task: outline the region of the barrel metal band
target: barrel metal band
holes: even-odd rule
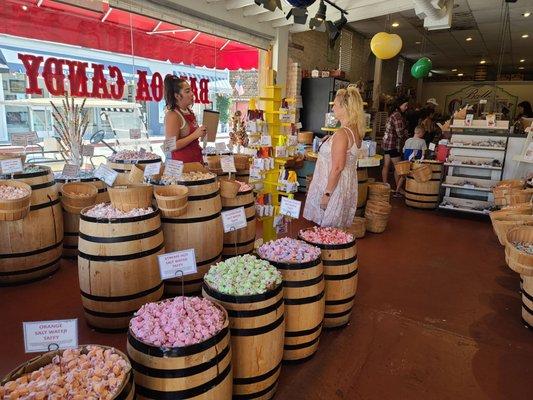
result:
[[[185,224],[192,223],[197,223],[209,221],[217,218],[221,216],[220,212],[217,212],[217,213],[203,217],[191,218],[185,218],[187,219],[181,218],[182,219],[176,218],[163,218],[161,219],[163,223]]]
[[[527,298],[529,301],[533,302],[533,295],[530,295],[527,291],[522,289],[521,291],[523,296]]]
[[[131,162],[131,160],[116,160],[110,162],[112,163],[128,165],[145,164],[147,164],[160,162],[162,161],[160,157],[153,159],[134,160],[137,162]]]
[[[78,249],[78,245],[77,244],[73,245],[63,243],[63,249],[69,249],[73,250]]]
[[[320,336],[318,336],[312,340],[308,342],[297,344],[292,345],[288,344],[285,344],[284,346],[284,350],[294,350],[303,349],[312,346],[318,342],[320,338]]]
[[[245,385],[257,383],[261,382],[273,376],[280,370],[282,364],[281,362],[277,365],[271,370],[263,374],[257,376],[242,378],[233,378],[233,384],[236,385]]]
[[[342,312],[336,313],[325,313],[324,317],[327,318],[336,318],[348,315],[352,312],[352,310],[351,308],[347,310]]]
[[[315,327],[307,330],[295,331],[286,331],[285,333],[285,337],[297,337],[309,335],[314,333],[321,329],[322,325],[322,321]]]
[[[36,272],[47,269],[60,262],[61,256],[53,261],[44,265],[36,267],[29,269],[10,271],[0,271],[0,276],[4,276],[23,275],[28,274]]]
[[[265,258],[264,259],[270,263],[272,265],[279,269],[286,270],[294,270],[311,268],[316,266],[319,265],[322,261],[320,257],[318,257],[318,258],[312,261],[304,263],[296,264],[280,263],[271,261]]]
[[[50,202],[30,206],[30,211],[33,211],[49,207],[51,207],[60,203],[61,200],[58,198]]]
[[[277,296],[281,292],[283,287],[281,284],[272,290],[262,294],[237,296],[221,293],[212,289],[206,284],[201,287],[209,296],[214,298],[223,302],[230,303],[242,304],[247,303],[262,302],[268,300]]]
[[[211,193],[202,195],[188,196],[187,200],[190,201],[197,201],[206,200],[217,197],[219,194],[219,190],[215,190],[217,191]]]
[[[337,275],[333,275],[325,274],[325,280],[344,280],[349,279],[353,277],[358,274],[358,269],[355,269],[355,270],[347,274]]]
[[[322,274],[312,279],[299,281],[288,281],[284,280],[283,282],[283,286],[285,287],[292,288],[298,288],[312,286],[317,284],[323,281],[324,277],[324,275]]]
[[[79,236],[79,232],[64,232],[64,236],[67,236],[72,237],[77,236],[75,237]]]
[[[430,194],[421,193],[413,192],[406,190],[405,191],[406,193],[418,196],[427,197],[438,197],[439,195],[438,193]]]
[[[216,182],[216,178],[211,178],[207,179],[194,181],[177,181],[177,184],[185,186],[199,186],[214,183]]]
[[[522,319],[521,317],[523,323],[530,329],[533,329],[533,325],[531,324],[522,317]]]
[[[28,173],[19,172],[12,175],[10,174],[0,174],[0,179],[9,179],[13,178],[14,179],[31,178],[48,175],[51,171],[47,166],[47,169],[42,170],[40,171]]]
[[[324,297],[325,292],[323,291],[317,295],[309,297],[304,298],[290,299],[285,298],[285,304],[288,305],[300,305],[312,303],[318,301]]]
[[[162,232],[162,227],[160,226],[154,230],[142,233],[131,235],[124,236],[104,237],[91,236],[80,232],[79,236],[80,238],[93,243],[115,243],[132,241],[144,239],[155,236],[161,232]]]
[[[241,196],[250,194],[254,191],[252,190],[247,190],[249,191],[239,192],[238,191],[237,196]],[[246,176],[248,175],[244,175],[242,176]]]
[[[340,266],[349,264],[357,262],[357,255],[348,259],[336,260],[324,260],[322,261],[324,266]]]
[[[233,394],[232,399],[233,400],[249,400],[258,398],[264,396],[270,392],[275,388],[278,383],[278,382],[277,378],[276,381],[272,384],[266,388],[260,391],[252,393],[242,394]]]
[[[165,280],[165,286],[177,286],[181,287],[182,283],[181,282],[181,278],[171,278],[177,280],[173,280],[169,279]],[[203,282],[203,278],[198,278],[200,279],[187,280],[183,282],[183,285],[186,286],[202,284]]]
[[[523,300],[522,302],[522,308],[526,310],[529,314],[533,316],[533,310],[527,306]]]
[[[336,300],[326,300],[325,304],[327,305],[325,306],[339,305],[346,304],[354,300],[355,299],[355,295],[348,298]]]
[[[227,206],[223,206],[222,209],[223,211],[235,209],[242,207],[246,208],[250,208],[255,206],[255,203],[253,202],[252,202],[242,205]]]
[[[274,322],[264,326],[256,328],[231,328],[231,336],[254,336],[264,334],[272,331],[278,327],[283,323],[284,319],[283,313],[278,320],[274,321]]]
[[[104,312],[96,311],[83,307],[85,313],[96,317],[105,318],[121,318],[132,317],[134,314],[138,309],[137,308],[131,311],[121,312],[112,313],[108,312]]]
[[[134,294],[129,295],[115,296],[101,296],[90,294],[80,290],[82,297],[86,298],[90,300],[104,302],[117,302],[134,300],[148,295],[155,292],[161,288],[163,284],[163,281],[154,287]]]
[[[260,316],[268,314],[279,309],[284,303],[283,296],[275,303],[269,306],[260,309],[252,310],[232,310],[226,307],[226,310],[229,316],[235,318],[247,318]]]
[[[137,222],[148,220],[154,218],[160,214],[160,210],[157,209],[150,213],[134,217],[120,218],[97,218],[88,216],[84,214],[81,214],[80,217],[81,220],[94,223],[109,224],[109,223],[118,224],[126,223]]]
[[[0,259],[11,258],[26,257],[44,253],[62,246],[63,240],[59,241],[59,242],[47,247],[27,252],[17,253],[0,254]]]
[[[33,192],[33,190],[37,190],[54,186],[56,185],[55,181],[51,181],[43,183],[39,184],[31,185],[30,186]]]
[[[80,257],[90,261],[102,262],[115,261],[125,261],[143,258],[157,253],[164,248],[164,241],[160,244],[152,249],[131,254],[119,255],[106,255],[104,256],[88,254],[80,251],[79,254]]]
[[[243,242],[231,243],[224,243],[223,246],[225,248],[233,248],[242,246],[246,246],[251,244],[255,242],[255,237],[254,239],[247,241]]]
[[[339,244],[323,244],[311,242],[304,239],[299,235],[298,234],[298,238],[313,246],[317,247],[323,250],[334,250],[347,249],[355,246],[357,241],[353,240],[347,243]]]

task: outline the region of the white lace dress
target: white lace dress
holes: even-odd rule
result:
[[[351,134],[351,138],[352,146],[347,150],[346,162],[345,166],[340,176],[336,187],[331,196],[326,210],[320,209],[320,201],[326,189],[328,178],[332,164],[331,154],[332,138],[323,143],[320,149],[312,181],[308,191],[303,215],[306,219],[314,222],[323,227],[332,227],[343,228],[351,226],[354,218],[357,206],[358,187],[357,170],[357,153],[358,149],[355,140],[355,136],[350,128],[346,128]]]

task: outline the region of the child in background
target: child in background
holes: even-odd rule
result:
[[[419,159],[423,157],[427,148],[425,140],[424,141],[425,130],[422,126],[418,125],[414,131],[414,136],[406,140],[403,150],[402,159],[404,160]],[[406,194],[402,188],[405,181],[405,176],[400,176],[398,183],[398,190],[394,193],[394,197],[400,197]]]

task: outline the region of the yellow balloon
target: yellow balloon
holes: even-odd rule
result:
[[[373,36],[370,44],[372,52],[374,53],[377,58],[384,59],[389,59],[395,57],[401,51],[402,45],[402,41],[401,37],[396,34],[391,34],[384,32],[379,32]]]

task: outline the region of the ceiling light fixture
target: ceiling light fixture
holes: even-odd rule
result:
[[[292,15],[294,18],[294,23],[303,25],[307,23],[308,12],[306,7],[294,7],[287,13],[286,18],[288,21]]]
[[[255,4],[261,6],[261,4],[264,8],[269,10],[273,12],[274,11],[278,8],[283,11],[282,8],[280,0],[254,0]]]
[[[418,45],[422,43],[420,41],[416,41],[415,44]]]
[[[472,37],[468,37],[464,40],[468,41],[472,41],[473,40]]]
[[[517,69],[522,70],[526,69],[524,68],[526,67],[522,67],[522,66]]]
[[[311,18],[310,22],[309,23],[309,27],[310,29],[325,32],[326,28],[326,24],[324,22],[326,18],[326,13],[327,9],[325,4],[323,0],[321,0],[317,13],[316,13],[314,18]]]
[[[520,63],[524,63],[525,61],[525,59],[520,59]]]
[[[525,12],[521,15],[524,15],[522,16],[526,18],[529,17],[531,14],[531,12]]]
[[[529,34],[524,34],[520,37],[524,38],[524,39],[529,37]]]
[[[458,70],[459,69],[455,68],[450,71],[454,72],[457,72]]]
[[[401,25],[397,22],[393,22],[391,26],[395,28],[399,27]]]
[[[458,73],[457,76],[461,77],[465,74],[462,73]]]
[[[326,23],[327,29],[328,31],[331,44],[333,45],[340,35],[343,27],[347,24],[347,20],[343,13],[340,19],[334,22],[328,21]]]
[[[23,11],[27,11],[28,10],[28,6],[26,5],[22,5],[21,7]]]
[[[486,64],[486,60],[482,60],[481,59],[480,64]]]

